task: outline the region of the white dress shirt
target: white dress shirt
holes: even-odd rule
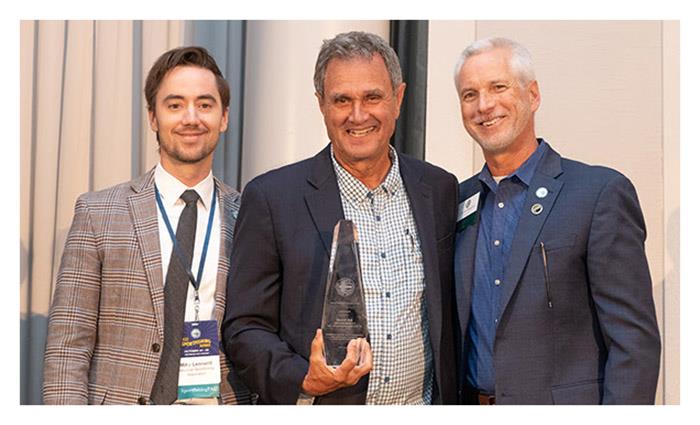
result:
[[[160,163],[156,166],[154,175],[155,183],[160,193],[161,199],[174,233],[176,232],[180,215],[186,204],[180,197],[185,190],[192,189],[196,191],[200,198],[197,204],[197,226],[194,245],[192,264],[192,273],[196,279],[203,248],[214,189],[214,181],[211,171],[206,178],[193,187],[188,187],[166,171]],[[221,232],[219,203],[217,198],[212,226],[211,234],[199,291],[200,305],[199,320],[211,320],[214,316],[217,270],[218,266]],[[163,285],[165,283],[173,246],[172,240],[159,210],[158,217],[161,256],[163,275]],[[195,321],[194,296],[194,288],[189,282],[186,304],[185,321]]]

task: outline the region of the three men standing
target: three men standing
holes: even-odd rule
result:
[[[390,145],[406,88],[395,51],[377,35],[349,31],[324,42],[317,59],[313,85],[331,144],[312,158],[267,173],[252,180],[244,190],[237,225],[239,194],[211,176],[211,165],[219,134],[227,128],[229,89],[213,59],[202,48],[177,48],[162,55],[150,71],[145,90],[151,127],[158,135],[161,163],[139,179],[78,198],[73,224],[67,239],[51,311],[44,374],[44,403],[244,403],[251,396],[230,370],[232,364],[220,353],[220,396],[178,398],[183,327],[210,320],[238,374],[264,404],[452,404],[458,401],[484,404],[653,404],[658,372],[660,344],[644,247],[645,225],[633,185],[618,172],[561,158],[544,140],[535,137],[534,117],[541,100],[529,52],[511,40],[496,38],[476,42],[463,51],[454,74],[465,128],[481,147],[487,163],[480,173],[458,186],[452,174],[397,152]],[[334,225],[343,217],[357,224],[370,339],[350,341],[345,360],[337,369],[326,365],[320,326]]]

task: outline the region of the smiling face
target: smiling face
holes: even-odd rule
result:
[[[220,133],[226,130],[228,121],[228,108],[223,109],[214,74],[206,69],[194,66],[178,66],[169,71],[163,79],[157,91],[154,110],[149,112],[150,128],[158,133],[160,148],[160,156],[163,167],[169,171],[182,164],[201,164],[210,168]]]
[[[458,90],[464,127],[483,149],[485,154],[496,154],[517,150],[528,144],[537,143],[534,130],[534,113],[538,109],[540,101],[539,89],[536,80],[523,84],[519,81],[518,76],[510,67],[510,51],[506,49],[495,49],[469,57],[463,65],[458,75]]]
[[[405,84],[401,84],[394,93],[388,71],[382,57],[375,53],[371,60],[360,57],[348,59],[333,59],[328,63],[324,83],[324,97],[316,94],[336,159],[345,168],[356,168],[361,164],[376,164],[384,160],[388,161],[389,141],[395,130],[395,122],[399,115]]]

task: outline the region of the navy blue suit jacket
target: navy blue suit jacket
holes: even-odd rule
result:
[[[311,343],[321,322],[332,235],[335,224],[344,217],[337,181],[330,157],[330,151],[328,146],[314,157],[267,173],[252,180],[243,191],[240,211],[234,232],[233,247],[227,293],[228,298],[222,332],[226,352],[242,379],[264,404],[292,404],[296,402],[307,370]],[[412,209],[423,252],[430,339],[435,365],[435,381],[440,403],[457,403],[457,389],[453,271],[454,227],[458,191],[456,178],[445,171],[421,161],[399,154],[400,171]],[[316,398],[319,404],[364,404],[368,379],[364,377],[357,385]]]
[[[660,341],[652,296],[652,285],[644,249],[645,225],[634,187],[626,177],[613,170],[564,159],[547,145],[528,192],[524,208],[513,239],[511,253],[502,282],[503,296],[494,344],[495,390],[497,404],[644,404],[654,402],[659,369]],[[456,236],[455,284],[460,328],[460,388],[466,403],[466,345],[479,217]],[[482,191],[482,183],[475,176],[460,184],[460,202]],[[545,244],[552,306],[548,306],[541,242]],[[536,203],[543,205],[543,211],[538,215],[531,213],[531,206]],[[534,192],[542,186],[548,190],[547,196],[539,199]]]

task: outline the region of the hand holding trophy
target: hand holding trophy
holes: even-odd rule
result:
[[[309,370],[302,384],[303,391],[311,396],[323,395],[341,388],[354,385],[372,369],[372,357],[371,348],[367,339],[369,335],[361,275],[357,230],[351,220],[341,220],[335,225],[328,273],[322,323],[322,328],[317,331],[311,347]]]

